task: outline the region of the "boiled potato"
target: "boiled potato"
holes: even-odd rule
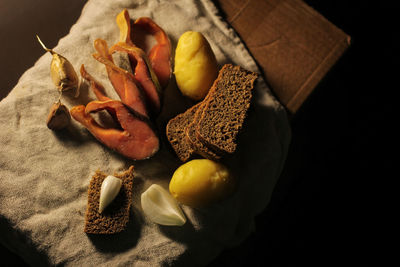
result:
[[[174,72],[177,84],[182,94],[194,100],[200,100],[205,97],[217,76],[218,72],[217,62],[214,54],[207,40],[200,32],[188,31],[180,36],[175,53],[175,63]]]
[[[181,203],[193,207],[202,207],[214,203],[227,197],[234,190],[234,180],[227,168],[223,165],[207,159],[194,159],[178,167],[174,173],[169,185],[169,189],[172,196]]]

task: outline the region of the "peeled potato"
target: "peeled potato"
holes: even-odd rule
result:
[[[217,76],[218,72],[217,62],[214,54],[207,40],[200,32],[188,31],[180,36],[175,53],[175,63],[174,72],[177,84],[182,94],[194,100],[200,100],[205,97]]]
[[[234,180],[227,168],[223,165],[207,159],[194,159],[180,166],[174,173],[169,185],[169,189],[172,196],[180,203],[193,207],[203,207],[223,199],[229,195],[234,190]]]

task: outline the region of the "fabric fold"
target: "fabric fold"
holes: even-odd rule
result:
[[[253,228],[254,217],[267,206],[285,161],[290,140],[290,129],[285,110],[274,97],[263,79],[259,78],[255,88],[256,93],[243,130],[239,137],[237,151],[226,163],[238,177],[238,190],[229,198],[208,208],[201,209],[183,208],[188,220],[184,227],[169,227],[156,225],[148,220],[141,211],[140,196],[151,184],[156,183],[166,188],[175,169],[181,164],[165,140],[159,152],[149,160],[132,162],[102,145],[81,126],[74,121],[65,131],[52,132],[46,127],[45,120],[49,107],[57,99],[58,93],[52,84],[49,71],[50,55],[44,54],[30,69],[25,72],[8,96],[0,102],[0,107],[4,115],[0,117],[0,167],[0,232],[0,242],[17,253],[30,265],[105,266],[124,265],[135,266],[199,266],[207,264],[225,248],[239,244],[249,235]],[[90,0],[85,6],[80,17],[67,36],[62,38],[54,50],[67,58],[78,71],[82,63],[95,78],[105,86],[106,92],[111,98],[119,99],[108,80],[104,66],[92,58],[94,40],[100,37],[112,45],[119,40],[119,32],[114,19],[123,8],[127,8],[132,19],[148,15],[163,28],[170,38],[174,49],[181,34],[189,30],[202,32],[209,42],[220,64],[232,63],[259,73],[257,65],[235,32],[219,15],[217,9],[211,1],[181,0],[168,1],[146,0]],[[83,232],[88,184],[96,169],[110,174],[127,169],[132,163],[135,167],[135,177],[133,187],[133,202],[128,226],[125,231],[113,236],[90,236]],[[165,126],[169,119],[188,108],[188,102],[178,91],[173,78],[166,90],[162,111],[157,120],[157,129],[161,136],[165,135]],[[83,89],[78,99],[66,95],[61,99],[68,108],[78,104],[84,104],[96,98],[91,91]]]

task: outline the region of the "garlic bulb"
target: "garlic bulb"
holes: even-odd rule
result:
[[[181,226],[186,223],[186,218],[178,204],[175,199],[171,196],[169,192],[157,184],[152,184],[141,196],[141,205],[144,212],[149,219],[154,222],[161,225],[176,226]]]
[[[113,176],[109,175],[104,179],[102,184],[101,187],[99,205],[99,213],[102,213],[107,206],[113,201],[118,194],[122,185],[122,180]]]
[[[79,89],[79,80],[78,76],[75,71],[73,65],[64,57],[51,49],[47,48],[44,44],[40,39],[38,35],[36,35],[39,42],[45,51],[51,53],[52,57],[50,68],[50,74],[53,82],[59,91],[65,91],[74,88],[77,90]]]

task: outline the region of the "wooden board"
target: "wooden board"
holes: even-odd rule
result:
[[[225,18],[238,33],[261,68],[267,81],[280,101],[290,113],[294,114],[325,75],[350,45],[350,37],[305,3],[299,0],[256,0],[240,1],[216,0]]]

